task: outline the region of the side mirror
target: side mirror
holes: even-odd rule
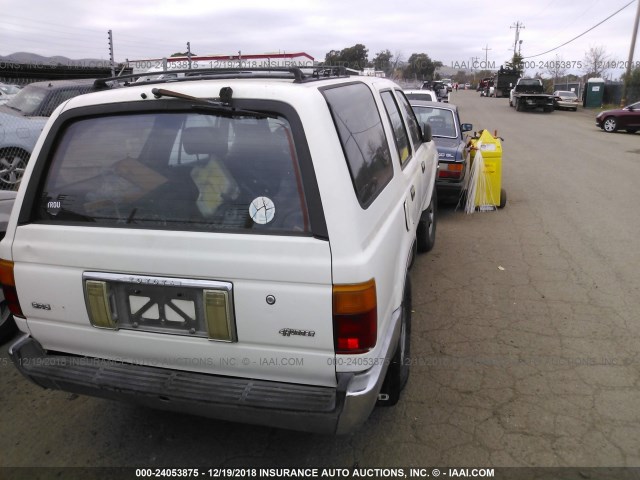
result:
[[[470,131],[473,129],[473,125],[469,123],[464,123],[462,124],[461,125],[461,130],[463,133],[469,131]]]
[[[630,105],[630,106],[627,107],[627,110],[630,111],[634,111],[635,109],[634,107]]]
[[[430,142],[432,139],[432,134],[431,127],[429,124],[425,123],[424,125],[423,123],[423,141],[426,142]]]

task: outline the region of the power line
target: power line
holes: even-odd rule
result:
[[[637,0],[633,0],[628,3],[612,14],[597,24],[580,34],[566,42],[554,48],[539,54],[523,57],[523,59],[529,58],[533,58],[541,56],[554,51],[570,43],[583,36],[594,29],[607,21],[635,2]]]

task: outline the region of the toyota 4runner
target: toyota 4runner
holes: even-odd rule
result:
[[[161,80],[131,84],[73,98],[55,110],[36,145],[21,185],[0,251],[0,278],[8,304],[22,334],[9,350],[13,362],[24,375],[42,387],[135,402],[157,408],[271,426],[332,433],[348,433],[365,421],[376,404],[395,404],[408,378],[411,322],[410,268],[416,250],[429,251],[435,239],[437,152],[428,127],[421,127],[400,88],[389,80],[295,69],[262,71],[204,71],[172,81]]]

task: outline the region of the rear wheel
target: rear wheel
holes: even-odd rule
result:
[[[609,117],[604,120],[603,127],[603,129],[607,132],[611,133],[616,131],[618,127],[616,119],[612,117]]]
[[[504,208],[507,202],[507,197],[506,190],[503,188],[502,187],[500,194],[500,202],[498,206],[498,208]]]
[[[377,405],[382,406],[393,406],[399,401],[400,395],[408,380],[411,360],[410,355],[411,322],[412,312],[412,301],[411,284],[409,276],[406,276],[405,287],[402,306],[400,334],[394,355],[389,366],[378,398]]]
[[[13,337],[17,329],[15,322],[9,310],[7,301],[3,298],[0,304],[0,343],[4,343]]]
[[[434,186],[434,188],[430,203],[427,209],[423,211],[417,228],[416,235],[417,249],[419,253],[424,253],[430,251],[434,246],[436,238],[437,212],[437,194]]]

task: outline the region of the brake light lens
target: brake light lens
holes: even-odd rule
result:
[[[377,301],[375,280],[371,278],[368,282],[357,284],[342,284],[333,286],[333,316],[335,349],[337,354],[356,354],[365,353],[375,346],[377,339]]]
[[[462,163],[439,163],[439,178],[454,179],[458,179],[461,177],[462,173],[464,167]]]
[[[15,285],[14,270],[14,262],[6,260],[0,259],[0,281],[8,307],[12,314],[17,317],[25,318],[18,300],[17,290]]]

